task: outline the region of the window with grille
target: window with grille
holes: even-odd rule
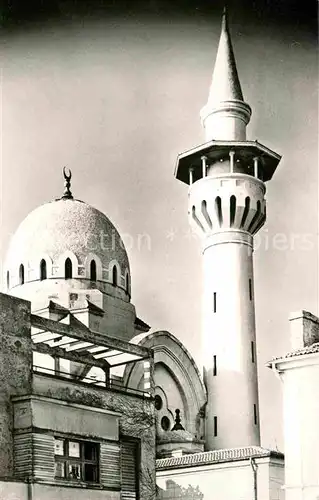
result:
[[[99,482],[99,466],[98,462],[99,450],[99,445],[95,443],[77,441],[69,439],[59,438],[55,438],[55,477],[63,479],[82,482],[95,483]]]

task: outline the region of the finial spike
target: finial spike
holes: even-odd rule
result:
[[[181,423],[180,412],[179,408],[178,410],[177,408],[175,411],[176,416],[175,419],[175,424],[173,428],[172,427],[172,431],[177,430],[185,430]]]
[[[72,173],[70,169],[64,166],[63,169],[63,175],[65,180],[64,185],[64,192],[62,197],[60,198],[63,199],[73,199],[73,196],[70,189]]]
[[[222,20],[222,29],[227,30],[228,28],[228,14],[227,5],[225,4],[223,9]]]

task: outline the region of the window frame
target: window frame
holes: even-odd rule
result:
[[[95,485],[100,484],[100,444],[96,442],[82,440],[70,437],[55,435],[54,438],[54,442],[57,440],[63,441],[63,455],[57,454],[54,448],[54,462],[56,468],[56,464],[63,464],[64,472],[64,476],[57,475],[55,470],[54,476],[55,480],[68,481],[78,484],[82,483]],[[85,479],[85,465],[92,465],[95,470],[96,479],[92,480]],[[95,458],[91,459],[85,458],[85,445],[89,445],[93,446]],[[79,457],[70,455],[70,450],[69,443],[75,443],[79,444]],[[73,465],[79,466],[80,474],[80,478],[72,477],[70,474],[69,466]]]

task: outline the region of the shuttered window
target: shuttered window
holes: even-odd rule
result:
[[[121,443],[121,500],[139,500],[138,474],[139,476],[139,449],[137,441],[126,440],[122,440]]]

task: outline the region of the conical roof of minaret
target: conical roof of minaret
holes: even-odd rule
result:
[[[233,50],[228,25],[228,18],[226,8],[224,8],[221,31],[212,81],[207,104],[217,107],[219,102],[237,100],[244,101],[243,95],[239,79]]]

